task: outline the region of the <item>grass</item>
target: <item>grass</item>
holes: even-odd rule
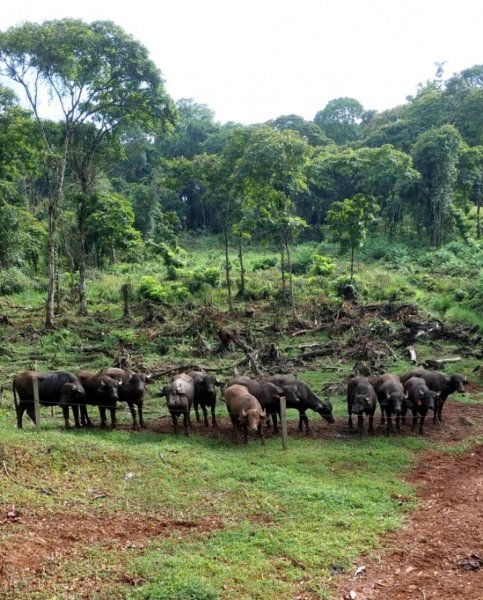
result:
[[[70,514],[142,514],[197,521],[213,518],[222,519],[222,529],[181,539],[176,533],[149,541],[142,552],[110,552],[100,545],[89,549],[84,557],[76,558],[76,567],[80,572],[93,575],[99,562],[127,578],[145,583],[133,592],[118,584],[119,598],[292,598],[294,590],[326,592],[330,566],[336,564],[348,570],[352,560],[365,549],[377,544],[378,535],[399,526],[403,515],[414,503],[411,490],[398,476],[411,466],[416,451],[428,445],[424,440],[379,438],[340,442],[301,440],[291,443],[289,452],[282,451],[279,440],[270,440],[265,448],[254,442],[244,446],[206,438],[119,432],[67,432],[49,428],[39,436],[33,430],[15,431],[7,421],[4,409],[0,422],[0,431],[9,467],[18,480],[33,482],[30,473],[35,473],[35,485],[51,489],[53,495],[40,494],[2,478],[2,503],[7,506],[14,504],[24,512],[54,513],[67,505]],[[67,561],[55,575],[56,584],[37,598],[49,598],[68,581],[71,571]],[[92,489],[106,495],[93,502]],[[112,597],[110,587],[98,597]]]

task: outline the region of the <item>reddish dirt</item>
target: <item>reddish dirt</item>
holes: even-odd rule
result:
[[[340,598],[351,598],[350,591],[356,594],[353,598],[368,600],[410,600],[414,599],[465,600],[481,600],[483,596],[483,538],[481,529],[483,522],[483,445],[476,445],[463,454],[454,456],[434,451],[427,452],[421,458],[409,481],[418,487],[421,506],[409,515],[403,528],[383,539],[381,548],[377,553],[361,557],[354,567],[355,573],[358,566],[364,566],[366,571],[357,576],[341,578],[337,586]]]
[[[205,519],[197,521],[168,520],[136,515],[118,514],[107,517],[103,516],[59,513],[44,515],[14,515],[9,508],[0,506],[0,590],[12,590],[19,579],[34,579],[38,582],[56,568],[60,562],[67,560],[86,548],[95,544],[107,548],[113,548],[119,551],[129,548],[142,548],[143,544],[151,539],[168,536],[175,530],[181,537],[190,535],[194,532],[207,533],[223,527],[221,519]]]

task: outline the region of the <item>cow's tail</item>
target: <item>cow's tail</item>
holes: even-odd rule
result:
[[[16,412],[18,413],[18,409],[19,407],[17,399],[16,389],[15,382],[15,378],[12,383],[12,387],[14,403]]]

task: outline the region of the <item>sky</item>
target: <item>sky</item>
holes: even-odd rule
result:
[[[340,97],[356,98],[366,109],[384,110],[406,102],[406,96],[415,94],[418,84],[435,77],[437,63],[445,61],[444,78],[483,61],[483,46],[481,32],[483,20],[483,2],[479,0],[264,0],[138,0],[127,2],[108,0],[84,0],[75,3],[68,0],[21,0],[10,3],[0,16],[0,31],[26,21],[41,21],[71,17],[87,21],[111,19],[147,47],[151,58],[162,72],[168,92],[173,99],[192,98],[199,103],[208,105],[219,122],[258,123],[283,115],[296,114],[310,120],[332,99]]]

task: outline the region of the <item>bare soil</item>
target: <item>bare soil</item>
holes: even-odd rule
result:
[[[450,454],[432,450],[422,454],[408,481],[416,486],[421,503],[419,508],[408,516],[402,529],[386,536],[381,541],[381,548],[367,556],[361,556],[354,566],[353,576],[338,576],[335,586],[339,598],[355,598],[359,600],[423,600],[427,599],[452,600],[481,600],[483,596],[483,445],[475,445],[462,454]],[[474,433],[481,435],[483,416],[483,405],[467,406],[451,404],[447,414],[448,426],[430,434],[431,438],[462,439],[468,435],[468,418],[475,424],[470,426]],[[365,567],[364,571],[356,575],[360,567]]]

